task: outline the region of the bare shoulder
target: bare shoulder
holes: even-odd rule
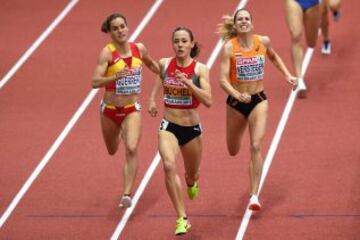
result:
[[[158,62],[161,74],[162,76],[164,73],[164,72],[166,69],[171,59],[172,58],[161,58]]]
[[[161,58],[159,61],[160,68],[161,66],[163,69],[166,64],[167,63],[169,62],[171,58]]]
[[[146,49],[145,45],[142,43],[141,42],[137,42],[136,44],[135,42],[136,46],[140,49],[138,50],[142,50]]]
[[[206,76],[209,72],[209,68],[204,64],[200,62],[196,62],[195,70],[195,74],[199,75],[200,76]]]
[[[197,61],[196,64],[196,68],[197,68],[202,71],[208,71],[209,70],[207,66],[206,65],[202,63]]]
[[[226,51],[232,51],[233,47],[231,40],[227,40],[224,45],[223,50]]]
[[[136,43],[135,43],[140,52],[142,56],[146,54],[147,52],[147,50],[144,44],[139,42],[138,42]]]
[[[229,41],[226,41],[223,47],[222,52],[222,56],[227,58],[231,56],[233,51],[233,45],[231,41],[232,40],[227,40]]]
[[[270,45],[270,38],[268,36],[262,35],[258,35],[261,42],[261,43],[267,47],[271,46]]]
[[[99,57],[99,61],[103,62],[104,61],[110,61],[112,56],[112,52],[111,49],[105,46],[100,52]]]

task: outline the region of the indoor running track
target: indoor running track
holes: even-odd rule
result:
[[[45,30],[69,4],[73,4],[71,9],[0,90],[0,210],[1,218],[0,239],[110,239],[126,212],[118,207],[122,183],[123,147],[114,157],[108,156],[100,132],[98,106],[103,90],[96,94],[54,152],[50,153],[50,149],[91,92],[91,78],[98,54],[109,38],[100,32],[101,22],[112,12],[118,11],[127,16],[132,34],[154,4],[154,0],[118,1],[84,1],[4,0],[0,9],[0,25],[2,29],[0,75],[2,79]],[[260,195],[264,210],[249,219],[243,239],[360,239],[360,174],[360,143],[359,80],[359,32],[354,30],[355,12],[360,6],[358,1],[350,0],[343,3],[343,15],[340,22],[331,26],[333,54],[324,58],[320,53],[321,38],[313,55],[305,78],[309,86],[308,99],[295,101]],[[157,166],[129,219],[117,239],[235,239],[244,218],[248,196],[248,175],[249,148],[248,135],[244,136],[241,152],[234,158],[227,154],[225,142],[225,94],[218,85],[219,57],[212,66],[209,60],[218,41],[215,29],[223,14],[232,14],[240,3],[238,0],[216,1],[164,0],[136,39],[145,44],[154,59],[173,55],[171,47],[171,33],[176,26],[188,26],[202,45],[199,61],[211,65],[211,79],[214,103],[210,110],[200,106],[201,117],[204,130],[204,149],[201,170],[201,195],[196,201],[186,200],[186,207],[193,226],[187,236],[173,237],[176,216],[165,190],[161,165]],[[247,7],[252,11],[256,32],[270,36],[273,46],[290,68],[290,41],[285,22],[283,3],[276,0],[248,0]],[[145,69],[142,98],[143,110],[143,129],[139,155],[140,165],[134,193],[157,153],[157,130],[161,117],[150,118],[147,113],[147,102],[155,76]],[[265,159],[291,90],[279,72],[268,62],[266,72],[267,78],[265,87],[270,101],[269,119],[263,151]],[[19,193],[39,165],[47,157],[47,162],[19,197]],[[179,173],[183,176],[182,162],[179,158]]]

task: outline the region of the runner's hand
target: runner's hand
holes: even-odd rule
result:
[[[157,113],[158,113],[156,106],[156,104],[154,100],[150,100],[148,112],[149,113],[151,117],[156,117]]]
[[[240,102],[249,103],[251,102],[251,95],[247,93],[239,93],[237,97],[235,98],[238,99]]]
[[[298,78],[295,77],[291,75],[287,76],[286,75],[286,79],[292,86],[293,84],[293,89],[294,91],[297,87],[298,83]]]
[[[188,83],[188,84],[192,81],[186,77],[188,77],[186,73],[181,72],[180,70],[176,69],[174,73],[176,74],[174,76],[176,80],[184,83],[184,84]]]

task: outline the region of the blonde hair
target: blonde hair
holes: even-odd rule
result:
[[[223,40],[227,40],[232,38],[236,36],[237,33],[234,27],[234,23],[233,19],[234,18],[229,15],[225,15],[221,18],[223,18],[223,23],[218,24],[218,29],[217,33],[220,35]]]

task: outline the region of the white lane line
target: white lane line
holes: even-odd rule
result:
[[[139,200],[147,185],[151,178],[159,163],[161,158],[159,154],[160,153],[157,153],[145,174],[140,184],[134,195],[133,199],[133,203],[131,207],[126,209],[125,213],[124,213],[122,218],[116,228],[112,236],[111,235],[111,240],[115,240],[119,237],[126,225]]]
[[[124,214],[122,218],[116,228],[111,238],[111,240],[117,240],[125,227],[140,198],[152,176],[158,165],[161,159],[159,152],[157,152],[151,164],[143,178],[139,186],[134,195],[133,199],[133,203],[131,207],[126,209]],[[217,43],[208,60],[206,65],[210,70],[220,52],[223,42],[221,39]],[[248,0],[241,0],[236,9],[238,9],[243,8],[246,4]]]
[[[156,1],[146,15],[142,21],[132,35],[129,39],[129,41],[135,41],[135,40],[145,27],[156,12],[160,6],[163,2],[163,0],[156,0]]]
[[[47,37],[57,26],[66,16],[71,10],[78,2],[78,0],[71,0],[65,8],[40,36],[24,54],[0,81],[0,89],[4,86],[19,69],[27,60],[40,45]]]
[[[48,151],[32,173],[20,190],[10,204],[0,219],[0,228],[2,227],[25,194],[35,180],[49,161],[69,133],[88,106],[95,96],[100,89],[92,89],[77,111],[75,113]],[[129,39],[131,41],[135,40],[135,39],[143,29],[149,21],[159,5],[163,0],[157,0],[150,10],[138,26],[134,33]]]
[[[72,128],[80,117],[91,101],[94,96],[95,96],[96,92],[95,90],[92,90],[80,107],[73,116],[69,122],[61,133],[50,148],[46,154],[37,166],[25,183],[10,204],[0,219],[0,228],[2,227],[13,211],[24,195],[49,161],[61,144]]]
[[[298,90],[291,91],[291,92],[287,102],[275,133],[273,138],[269,149],[263,166],[263,170],[260,182],[259,189],[258,193],[259,195],[268,172],[280,140],[292,108],[295,101]],[[236,240],[242,240],[244,236],[249,222],[252,214],[252,211],[247,207],[240,226],[237,233]],[[312,48],[308,48],[304,56],[302,68],[301,79],[303,79],[309,65],[314,49]]]

